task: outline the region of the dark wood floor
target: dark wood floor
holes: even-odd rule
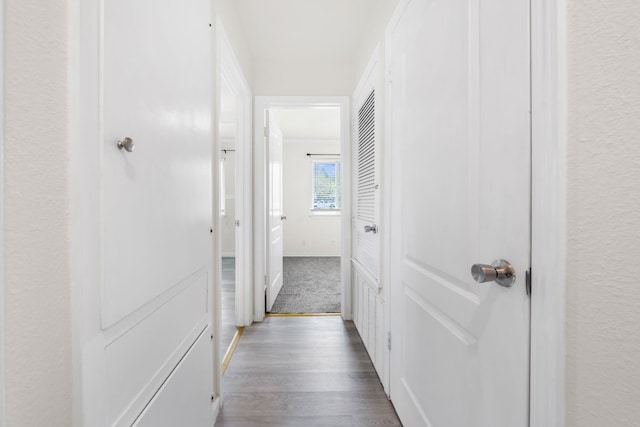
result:
[[[265,321],[246,328],[234,355],[223,378],[223,406],[216,427],[316,427],[321,426],[344,427],[402,426],[385,394],[363,345],[352,322],[345,322],[338,316],[328,317],[268,317]]]

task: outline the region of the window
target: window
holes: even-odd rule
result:
[[[312,160],[312,211],[339,211],[341,208],[341,164],[340,160],[325,159],[323,160]]]

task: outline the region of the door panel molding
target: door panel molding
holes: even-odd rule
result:
[[[266,245],[266,232],[267,228],[266,215],[266,156],[264,130],[264,113],[267,108],[286,107],[298,108],[303,107],[339,107],[341,111],[341,129],[340,133],[342,165],[342,189],[343,205],[341,215],[341,233],[342,237],[341,254],[341,312],[343,319],[352,320],[351,293],[351,270],[350,266],[351,250],[351,169],[350,161],[344,161],[351,159],[350,108],[349,98],[344,96],[256,96],[254,100],[254,219],[254,321],[261,322],[265,317],[265,307]]]

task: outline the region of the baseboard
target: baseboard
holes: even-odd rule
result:
[[[223,252],[221,256],[224,258],[234,258],[236,256],[235,252]]]

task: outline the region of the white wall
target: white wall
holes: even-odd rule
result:
[[[640,39],[640,3],[636,0],[568,0],[568,242],[567,307],[567,374],[566,393],[568,426],[636,426],[640,417],[640,174],[640,49],[637,44]]]
[[[6,393],[7,425],[12,427],[41,426],[71,426],[71,359],[69,225],[67,87],[67,0],[5,0],[5,17],[2,27],[5,32],[5,165],[5,288],[6,315],[4,322],[6,337]]]
[[[360,49],[354,59],[355,63],[355,72],[354,81],[358,83],[376,47],[380,43],[382,47],[381,54],[384,55],[384,40],[386,27],[400,0],[374,0],[372,3],[372,13],[369,23],[366,27],[363,36]]]
[[[312,167],[311,160],[305,153],[340,153],[340,141],[317,142],[300,140],[285,140],[283,146],[283,177],[284,181],[283,196],[284,215],[288,218],[284,223],[284,256],[340,256],[340,227],[341,215],[312,215],[311,211],[312,187]]]
[[[255,72],[251,83],[254,94],[260,96],[295,96],[316,95],[321,96],[350,95],[355,85],[353,75],[353,64],[347,61],[333,63],[325,61],[301,61],[295,58],[288,62],[278,61],[255,61],[254,68],[260,72]]]

